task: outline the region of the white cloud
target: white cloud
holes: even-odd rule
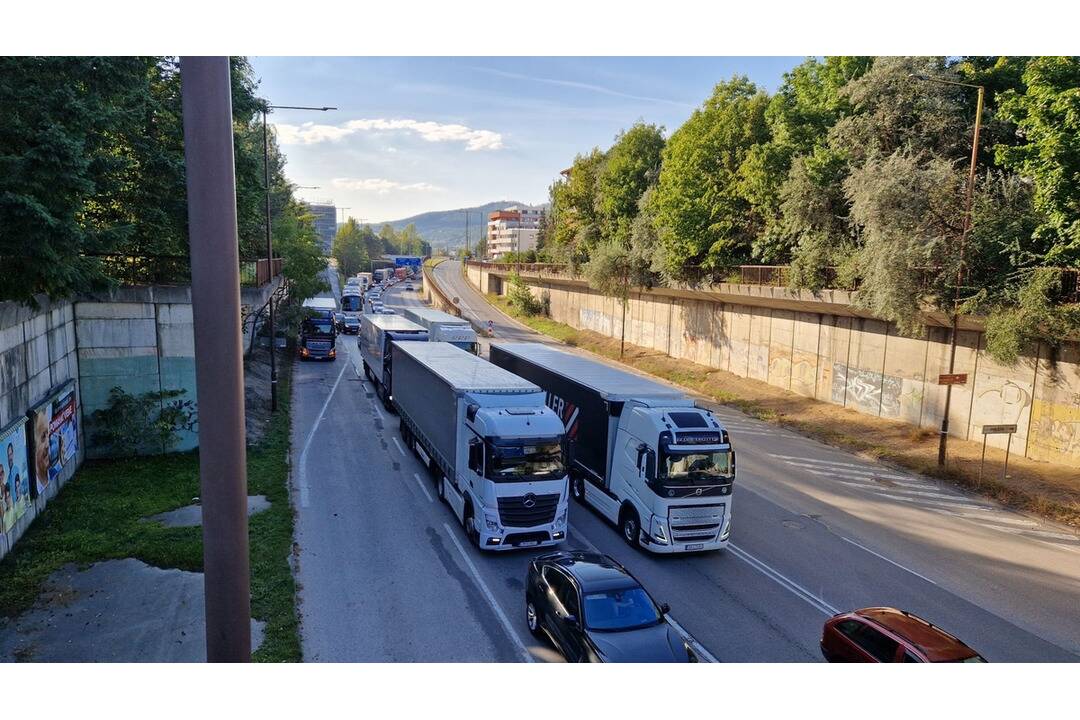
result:
[[[335,187],[347,190],[373,192],[379,195],[385,195],[395,191],[413,191],[422,192],[441,191],[439,187],[426,182],[404,183],[382,178],[333,178],[330,183]]]
[[[414,132],[427,142],[462,142],[468,151],[497,150],[504,148],[501,134],[490,130],[475,129],[462,125],[404,119],[371,118],[348,121],[341,125],[323,125],[310,122],[301,125],[275,124],[279,142],[283,145],[305,145],[337,140],[359,132]]]

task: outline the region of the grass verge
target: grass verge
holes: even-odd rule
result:
[[[124,460],[88,461],[43,512],[0,564],[0,615],[13,617],[32,607],[48,576],[68,563],[84,566],[110,559],[136,558],[152,566],[202,572],[203,564],[202,527],[170,528],[140,519],[186,505],[199,495],[198,453],[192,452]],[[253,617],[266,623],[264,641],[252,659],[259,661],[299,661],[301,657],[294,581],[288,559],[292,549],[293,515],[288,495],[289,402],[290,364],[285,362],[279,371],[279,409],[260,444],[247,450],[249,494],[263,494],[272,503],[269,509],[250,518],[249,537],[251,552],[251,597]]]
[[[619,341],[587,330],[579,330],[542,316],[527,316],[511,306],[505,297],[488,294],[485,298],[498,310],[540,333],[663,379],[740,410],[756,418],[788,428],[831,445],[926,475],[942,479],[968,490],[991,497],[1005,505],[1075,527],[1080,527],[1080,485],[1077,481],[1075,468],[1039,463],[1014,455],[1009,460],[1009,476],[1000,478],[1004,452],[988,448],[985,471],[980,474],[981,443],[949,438],[950,465],[943,469],[936,464],[938,436],[935,431],[868,415],[793,393],[767,384],[626,343],[626,351],[620,359]]]

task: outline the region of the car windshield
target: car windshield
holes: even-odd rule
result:
[[[565,475],[562,460],[562,451],[559,443],[550,442],[530,445],[499,445],[489,446],[486,477],[496,481],[517,481],[527,479],[551,479],[560,478]]]
[[[661,619],[660,613],[645,591],[639,587],[635,587],[585,594],[584,599],[584,618],[586,627],[591,630],[608,631],[621,631],[656,625]]]
[[[726,481],[732,477],[732,453],[728,450],[722,451],[705,451],[685,453],[665,453],[661,479],[667,484],[706,484]]]

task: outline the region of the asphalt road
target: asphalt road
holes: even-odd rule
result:
[[[672,604],[672,617],[720,661],[819,661],[818,641],[823,620],[836,611],[875,604],[908,608],[958,635],[993,661],[1074,661],[1080,659],[1080,541],[1073,533],[960,493],[934,481],[891,469],[752,419],[722,406],[714,408],[730,430],[741,459],[734,500],[732,545],[726,553],[686,556],[654,556],[625,546],[615,529],[588,509],[572,504],[569,548],[600,549],[627,565],[658,599]],[[438,502],[427,469],[401,443],[396,420],[379,405],[361,374],[354,337],[342,336],[336,363],[299,363],[293,386],[293,486],[296,509],[303,648],[306,660],[445,661],[555,660],[554,652],[532,640],[524,624],[523,579],[530,552],[483,553],[469,546],[450,509]],[[496,312],[461,278],[459,264],[447,261],[436,269],[437,278],[473,319],[495,321],[495,340],[548,341]],[[421,303],[398,286],[384,295],[390,307]]]

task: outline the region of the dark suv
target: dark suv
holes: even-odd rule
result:
[[[536,638],[547,636],[568,662],[698,662],[698,657],[691,648],[692,642],[674,627],[667,618],[668,606],[656,604],[633,576],[613,559],[602,554],[562,551],[539,556],[530,563],[526,581],[526,620],[530,631]]]
[[[875,607],[839,614],[829,619],[824,626],[820,646],[823,655],[828,662],[879,662],[892,663],[915,662],[986,662],[978,653],[954,636],[912,613],[887,607]]]

